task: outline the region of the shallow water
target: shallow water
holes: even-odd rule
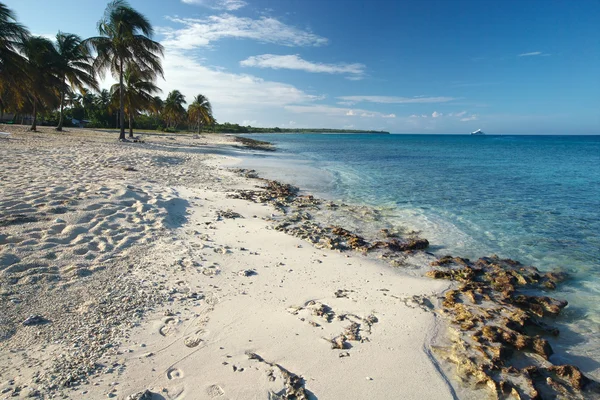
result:
[[[431,242],[433,251],[439,255],[451,254],[471,258],[493,254],[518,260],[546,270],[558,268],[569,272],[573,277],[553,295],[567,299],[570,304],[558,322],[566,333],[553,344],[565,361],[579,362],[583,370],[600,378],[600,244],[600,136],[485,136],[453,135],[368,135],[268,134],[248,136],[275,143],[277,153],[255,155],[244,160],[243,167],[257,169],[263,176],[295,184],[305,190],[330,199],[375,207],[383,214],[388,224],[419,232]]]

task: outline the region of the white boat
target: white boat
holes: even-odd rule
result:
[[[473,132],[471,132],[471,135],[485,135],[485,133],[480,129],[477,130]]]

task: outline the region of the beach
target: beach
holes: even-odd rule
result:
[[[339,251],[335,246],[314,246],[310,241],[274,228],[284,210],[266,202],[253,202],[238,195],[262,183],[235,169],[236,156],[249,150],[225,135],[142,134],[143,143],[118,143],[114,133],[79,130],[59,134],[46,127],[39,133],[22,132],[15,126],[11,137],[0,147],[2,172],[0,256],[1,299],[0,394],[7,397],[130,398],[221,398],[225,399],[280,398],[451,398],[456,395],[431,353],[430,345],[442,325],[432,308],[450,282],[406,274],[358,251]],[[411,262],[427,264],[435,258],[417,252]]]

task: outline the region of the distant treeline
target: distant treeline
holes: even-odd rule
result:
[[[224,123],[220,124],[218,123],[214,125],[206,127],[206,131],[221,133],[370,133],[387,134],[390,132],[383,131],[363,130],[341,129],[328,129],[324,128],[312,129],[286,128],[278,128],[280,127],[269,128],[246,126],[242,126],[238,124]]]

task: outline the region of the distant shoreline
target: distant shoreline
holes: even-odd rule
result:
[[[290,129],[282,129],[278,131],[257,131],[238,133],[231,133],[234,134],[298,134],[316,134],[314,133],[323,134],[391,134],[390,132],[384,131],[372,131],[350,130],[321,129],[300,129],[296,130]]]

